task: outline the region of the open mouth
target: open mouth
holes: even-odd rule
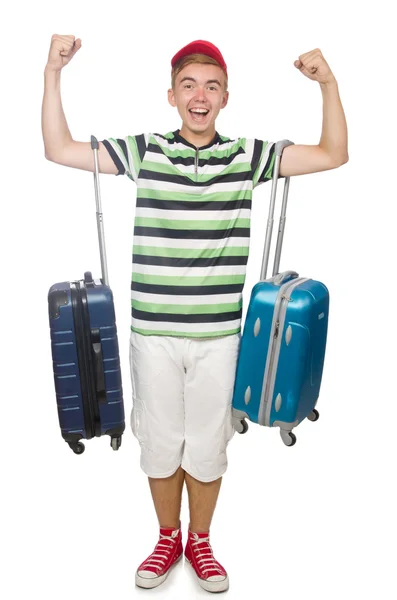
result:
[[[201,122],[205,121],[208,114],[209,114],[209,110],[208,109],[200,108],[193,108],[188,110],[192,118],[195,122]]]

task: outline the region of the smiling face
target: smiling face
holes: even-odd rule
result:
[[[186,139],[195,145],[205,145],[211,141],[215,133],[215,121],[220,111],[227,104],[229,93],[225,91],[225,74],[219,66],[210,64],[194,63],[189,64],[180,71],[176,77],[174,87],[168,91],[168,99],[171,105],[177,108],[178,112],[182,119],[183,123],[180,133]]]

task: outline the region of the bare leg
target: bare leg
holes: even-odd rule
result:
[[[182,496],[182,492],[185,475],[185,471],[180,467],[171,477],[165,478],[149,478],[149,483],[156,512],[160,527],[169,528],[179,528]]]
[[[190,520],[190,531],[198,533],[201,532],[209,532],[210,527],[221,485],[222,478],[208,483],[204,483],[197,480],[192,477],[186,472],[185,477],[189,500]]]

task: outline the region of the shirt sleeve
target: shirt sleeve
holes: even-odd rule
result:
[[[121,138],[109,138],[101,140],[108,151],[115,164],[118,169],[116,175],[126,175],[136,183],[137,182],[147,146],[148,135],[142,134],[134,136],[128,136]]]
[[[254,188],[263,183],[272,179],[275,161],[275,143],[255,139],[253,145],[252,164],[252,174],[253,188]]]

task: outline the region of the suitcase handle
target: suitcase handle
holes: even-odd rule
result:
[[[105,375],[104,371],[103,362],[103,357],[102,348],[99,329],[91,329],[91,340],[92,348],[94,359],[95,379],[96,395],[98,403],[106,403]]]
[[[281,140],[275,144],[275,162],[273,171],[271,195],[266,233],[264,250],[260,278],[261,281],[266,279],[269,259],[274,219],[274,212],[281,159],[283,151],[286,147],[293,145],[293,142],[286,140]],[[280,217],[279,228],[273,268],[273,276],[278,274],[283,240],[285,226],[287,202],[289,189],[290,177],[286,177],[285,180],[282,207]]]
[[[94,153],[94,181],[96,201],[97,210],[96,214],[100,252],[102,275],[102,283],[109,286],[105,242],[102,210],[100,193],[99,180],[98,154],[99,144],[97,139],[93,136],[91,136],[91,147]]]
[[[289,280],[299,277],[299,274],[294,271],[287,271],[282,273],[278,274],[272,278],[273,283],[276,285],[280,285],[280,286]]]

